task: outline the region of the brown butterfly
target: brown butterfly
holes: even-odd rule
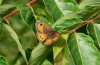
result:
[[[54,42],[58,40],[60,36],[60,33],[59,33],[55,31],[47,24],[41,21],[37,21],[39,22],[36,22],[36,27],[37,35],[37,39],[41,42],[43,42],[46,46],[50,45]]]

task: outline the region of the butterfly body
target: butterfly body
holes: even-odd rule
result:
[[[36,22],[36,26],[37,34],[37,39],[41,42],[43,42],[46,46],[47,44],[47,46],[52,44],[54,42],[59,39],[60,35],[59,33],[55,31],[47,24],[41,21],[37,21],[39,22]]]

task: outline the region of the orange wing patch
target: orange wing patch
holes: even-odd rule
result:
[[[50,45],[59,39],[60,35],[58,32],[53,32],[53,34],[50,34],[46,39],[44,42],[44,44],[48,46],[49,45]]]
[[[42,32],[43,33],[44,32],[44,28],[45,24],[42,22],[37,22],[36,25],[36,29],[38,32]]]
[[[43,43],[47,46],[50,45],[54,42],[58,40],[60,36],[60,33],[59,33],[55,31],[48,25],[41,21],[37,22],[36,21],[36,25],[37,35],[37,39],[41,42],[45,42]]]
[[[41,33],[37,32],[37,39],[41,42],[42,42],[47,38],[47,34],[43,33]]]

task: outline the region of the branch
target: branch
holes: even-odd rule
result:
[[[35,2],[37,1],[35,0],[33,0],[29,2],[25,5],[30,5],[34,3]]]
[[[6,19],[10,17],[19,12],[19,10],[16,10],[12,12],[3,17],[5,19]]]
[[[21,11],[18,10],[16,10],[12,12],[3,17],[5,21],[9,24],[9,22],[7,22],[9,17],[13,16],[14,15],[19,12]],[[29,2],[25,5],[30,5],[34,3],[35,2],[37,1],[35,0],[33,0]]]
[[[69,30],[68,33],[74,32],[75,31],[87,24],[89,23],[93,23],[96,19],[100,18],[100,16],[96,16],[96,17],[92,19],[87,21],[82,21],[84,22],[72,30]]]

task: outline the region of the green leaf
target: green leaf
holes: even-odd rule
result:
[[[95,46],[93,41],[92,38],[82,33],[71,33],[69,36],[68,43],[68,47],[72,57],[75,64],[76,65],[100,65],[100,54],[98,50]]]
[[[65,2],[67,1],[64,2],[60,0],[43,0],[45,5],[46,5],[47,10],[50,12],[53,17],[55,21],[62,17],[64,15],[68,14],[69,12],[76,11],[78,8],[76,2],[73,0],[74,1],[69,1]]]
[[[63,48],[66,44],[66,41],[68,37],[68,34],[62,34],[60,39],[56,42],[55,42],[53,46],[53,49],[54,61],[55,59],[60,52],[61,52]]]
[[[62,65],[75,65],[70,53],[68,47],[68,45],[66,44],[63,49],[62,52],[63,54]]]
[[[8,65],[5,61],[1,61],[0,59],[0,65]]]
[[[2,24],[4,20],[2,19],[4,18],[0,18],[0,24]]]
[[[23,20],[26,22],[26,14],[28,13],[29,9],[29,7],[25,5],[21,6],[19,6],[16,8],[20,10],[20,14]]]
[[[79,19],[77,15],[72,13],[68,14],[70,15],[65,15],[65,16],[61,18],[53,24],[52,28],[57,31],[61,33],[63,33],[67,32],[67,31],[72,29],[78,26],[79,24],[83,22],[81,19]]]
[[[0,61],[3,60],[1,61],[6,61],[6,58],[0,55]]]
[[[99,13],[100,15],[100,0],[82,0],[82,1],[79,5],[80,11],[78,13],[81,17],[83,20],[87,20],[92,18],[98,15]]]
[[[100,0],[82,0],[80,4],[79,3],[79,8],[82,9],[83,9],[87,6],[94,6],[95,5],[100,6]]]
[[[0,55],[0,65],[8,65],[7,61],[6,63],[6,58]]]
[[[69,0],[71,1],[62,0],[64,1],[60,0],[55,0],[55,2],[60,10],[63,14],[64,15],[70,12],[74,11],[74,12],[78,10],[78,4],[74,1],[76,0]]]
[[[99,12],[100,8],[99,6],[87,6],[86,9],[80,10],[81,11],[77,13],[80,15],[80,16],[82,20],[88,20],[92,18],[97,16],[98,14],[99,16],[100,10]]]
[[[1,24],[5,27],[6,31],[7,29],[10,34],[12,38],[17,44],[19,50],[24,58],[27,64],[27,60],[26,55],[24,49],[23,49],[21,44],[16,33],[10,26],[6,24]]]
[[[87,29],[88,34],[93,38],[95,44],[98,48],[100,51],[100,24],[99,24],[93,23],[95,24],[88,24]]]
[[[36,21],[34,16],[32,12],[33,11],[28,11],[26,15],[26,16],[25,20],[27,24],[31,27],[34,32],[36,32],[36,31],[35,28],[36,30],[35,25],[35,21]]]
[[[54,51],[50,52],[46,59],[53,64],[54,64],[53,52]],[[44,63],[46,61],[45,59]]]
[[[33,11],[28,11],[26,14],[26,18],[25,19],[28,24],[31,25],[35,23],[35,18],[32,12]]]
[[[47,60],[45,60],[42,65],[52,65],[52,63],[51,63]]]
[[[15,7],[14,5],[6,4],[4,5],[0,5],[0,16],[5,15],[9,13],[16,8]]]
[[[35,19],[33,14],[31,10],[30,11],[28,6],[19,6],[18,9],[20,9],[20,15],[22,19],[27,26],[27,23],[29,28],[30,26],[30,25],[34,24],[35,26]]]
[[[43,0],[45,4],[47,9],[51,14],[53,16],[54,20],[56,20],[63,16],[62,12],[60,11],[58,7],[54,1],[55,0]]]
[[[27,24],[27,26],[31,31],[32,32],[34,37],[36,41],[37,44],[37,40],[35,36],[35,31],[36,33],[35,26],[35,18],[32,12],[29,8],[28,6],[24,5],[23,6],[19,6],[18,9],[20,9],[20,15],[22,19],[25,24],[26,26]]]
[[[99,18],[94,21],[94,22],[98,24],[100,24],[100,18]],[[99,15],[100,17],[100,14]]]
[[[39,43],[37,47],[34,49],[33,50],[30,57],[29,61],[29,65],[41,65],[44,61],[50,52],[52,52],[52,46],[46,46],[48,47],[45,46],[41,43]]]
[[[52,25],[54,22],[51,16],[45,11],[43,9],[37,8],[35,14],[38,14],[36,16],[36,20],[41,20],[46,23]]]

